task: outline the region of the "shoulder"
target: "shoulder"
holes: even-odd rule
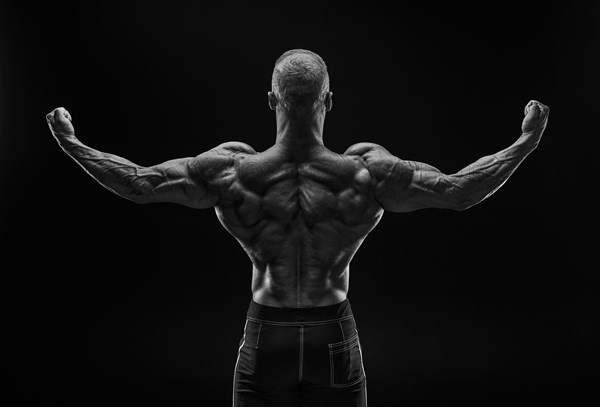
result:
[[[245,143],[236,141],[224,142],[210,151],[218,151],[228,153],[239,153],[252,154],[256,154],[256,151],[249,145]]]
[[[195,157],[191,160],[189,165],[191,170],[195,173],[209,179],[214,177],[229,169],[234,169],[237,161],[246,157],[258,153],[250,146],[244,142],[231,141],[219,145]]]
[[[366,142],[362,142],[350,146],[345,152],[344,155],[363,156],[368,156],[386,154],[390,154],[389,151],[380,145],[373,143]]]
[[[403,161],[389,152],[387,149],[380,145],[374,143],[362,142],[353,145],[348,148],[344,154],[347,156],[354,156],[360,159],[371,174],[377,180],[383,180],[388,178],[395,172],[402,171],[404,166],[402,165]]]

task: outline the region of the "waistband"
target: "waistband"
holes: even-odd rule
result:
[[[283,308],[267,306],[259,304],[251,299],[247,314],[248,319],[258,320],[262,322],[275,322],[294,323],[303,322],[324,323],[338,321],[342,319],[348,319],[352,317],[352,310],[348,298],[337,304],[332,305],[307,308]]]

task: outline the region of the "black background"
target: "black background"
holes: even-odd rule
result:
[[[3,323],[5,383],[21,405],[66,406],[155,406],[230,405],[233,369],[250,295],[251,264],[234,239],[222,228],[211,210],[200,211],[168,204],[138,206],[105,191],[60,150],[46,127],[45,114],[60,105],[70,110],[79,139],[89,146],[147,165],[199,153],[228,140],[240,140],[262,151],[275,141],[275,120],[266,98],[274,60],[289,48],[307,48],[320,54],[328,65],[335,106],[327,117],[324,136],[327,147],[340,153],[357,141],[375,141],[402,158],[423,161],[451,174],[482,156],[504,149],[519,137],[524,105],[532,98],[551,106],[549,125],[540,145],[494,197],[464,212],[425,210],[407,214],[387,214],[353,259],[350,294],[363,346],[371,406],[473,404],[534,405],[590,403],[596,396],[593,390],[599,361],[593,351],[600,338],[595,304],[598,289],[596,209],[597,174],[594,170],[600,41],[600,6],[593,2],[538,2],[466,4],[343,2],[246,2],[142,1],[138,2],[4,3],[0,6],[0,172]]]

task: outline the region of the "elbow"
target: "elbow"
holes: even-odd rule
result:
[[[447,208],[452,210],[461,212],[464,211],[472,206],[473,205],[468,205],[464,203],[456,202],[454,203],[453,203]]]
[[[147,194],[138,193],[135,191],[129,190],[125,190],[122,188],[113,188],[101,183],[102,187],[103,186],[112,193],[120,197],[135,203],[141,204],[151,202]]]
[[[465,203],[457,205],[451,209],[461,212],[466,210],[473,206],[475,204],[463,204]]]
[[[154,195],[148,187],[147,189],[147,185],[134,185],[127,191],[125,198],[130,200],[138,204],[144,204],[152,202]]]
[[[150,197],[148,195],[144,194],[128,194],[126,195],[119,195],[122,197],[128,200],[137,204],[143,204],[150,203],[151,201]]]
[[[477,202],[474,202],[470,193],[469,193],[455,176],[449,176],[447,179],[446,187],[443,194],[445,198],[446,208],[456,211],[463,211],[474,205]]]
[[[129,199],[132,201],[137,204],[147,204],[153,202],[149,197],[145,196],[138,196],[134,198]]]
[[[468,187],[461,182],[455,181],[451,185],[447,192],[448,199],[449,203],[449,208],[456,211],[464,211],[477,204],[481,201],[481,200],[473,189]]]
[[[470,197],[462,195],[457,195],[452,198],[450,203],[449,208],[455,211],[464,211],[477,204],[478,202]]]

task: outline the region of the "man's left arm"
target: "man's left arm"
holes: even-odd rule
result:
[[[419,162],[402,160],[394,156],[382,147],[365,143],[351,147],[351,151],[362,156],[371,173],[375,175],[376,185],[375,197],[384,209],[395,212],[406,212],[426,208],[442,208],[458,210],[464,210],[482,201],[490,196],[502,186],[526,157],[537,147],[546,126],[549,112],[548,107],[536,101],[532,101],[525,107],[525,117],[522,124],[522,134],[517,141],[507,148],[492,155],[483,157],[454,174],[448,175],[441,172],[433,166]]]

